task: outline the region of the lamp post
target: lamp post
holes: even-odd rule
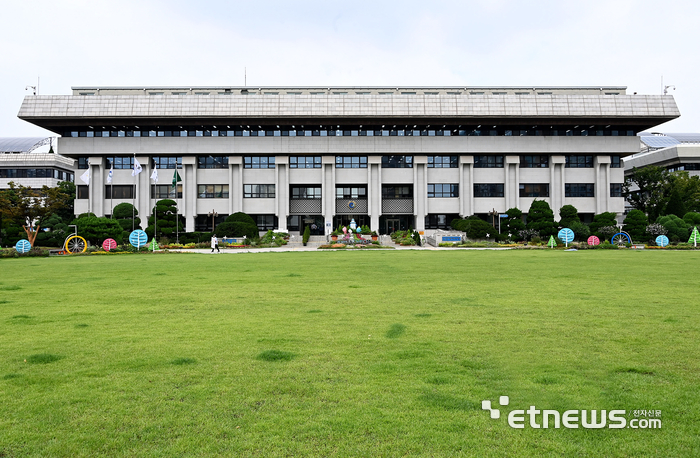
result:
[[[212,233],[214,232],[215,228],[215,219],[218,215],[219,214],[215,211],[213,209],[211,213],[210,211],[207,215],[212,217]]]

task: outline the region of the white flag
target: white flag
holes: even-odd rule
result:
[[[83,182],[87,185],[89,185],[90,179],[90,172],[88,168],[80,177]]]
[[[113,166],[112,166],[109,171],[107,179],[107,183],[110,184],[112,183],[113,175]]]
[[[134,165],[131,176],[135,176],[142,172],[142,167],[141,165],[135,157],[134,160]]]
[[[154,183],[158,184],[158,173],[157,168],[154,167],[153,171],[150,177],[150,179],[154,180]]]

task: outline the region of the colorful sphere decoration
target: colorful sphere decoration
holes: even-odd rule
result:
[[[22,253],[23,254],[29,252],[31,249],[31,245],[29,241],[25,239],[21,239],[16,243],[15,248],[18,253]]]
[[[130,244],[136,248],[139,248],[146,245],[148,240],[146,233],[142,230],[135,230],[129,235],[129,240]]]
[[[595,246],[600,244],[600,240],[597,236],[593,235],[594,236],[590,236],[587,240],[587,244],[591,246]]]
[[[562,228],[558,233],[558,238],[566,243],[571,243],[574,239],[574,233],[571,229],[567,228]]]
[[[111,238],[108,238],[103,241],[102,248],[106,251],[111,251],[111,250],[116,248],[117,244],[115,240]]]
[[[669,240],[667,236],[665,235],[659,235],[655,240],[657,246],[665,247],[666,246],[669,244]]]

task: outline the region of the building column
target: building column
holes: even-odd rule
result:
[[[182,160],[183,166],[182,172],[183,198],[182,213],[185,218],[185,232],[195,232],[196,205],[197,193],[196,168],[197,158],[194,156],[184,156]]]
[[[550,157],[550,205],[552,210],[556,215],[559,209],[564,205],[565,193],[565,156],[561,155],[554,155]]]
[[[520,156],[505,156],[504,161],[504,166],[506,167],[505,180],[505,185],[504,194],[506,198],[505,203],[506,208],[501,211],[505,212],[508,208],[517,207],[519,186],[518,177],[518,169],[520,161]]]
[[[103,170],[104,158],[98,156],[88,157],[89,171],[89,182],[88,191],[89,199],[88,212],[93,213],[97,216],[100,217],[104,216],[103,208],[104,202],[104,177]]]
[[[428,212],[427,197],[427,156],[414,156],[413,160],[414,176],[414,188],[413,192],[414,196],[414,206],[415,230],[420,231],[425,231],[425,218]]]
[[[288,156],[275,156],[275,212],[278,218],[278,229],[287,232],[287,217],[289,210],[289,179]]]
[[[460,156],[459,160],[460,172],[459,176],[460,180],[460,216],[464,218],[471,216],[474,212],[473,189],[474,175],[473,167],[474,159],[470,154],[469,156]]]
[[[370,229],[379,232],[381,228],[379,226],[380,217],[382,214],[382,191],[381,156],[368,156],[368,187],[367,191],[368,197],[368,210],[370,217]]]
[[[595,178],[596,181],[594,187],[596,206],[596,214],[599,214],[608,211],[610,194],[610,168],[611,160],[610,156],[604,155],[606,156],[594,156]]]

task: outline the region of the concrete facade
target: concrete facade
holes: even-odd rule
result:
[[[547,200],[556,214],[562,205],[573,204],[581,213],[624,212],[624,198],[611,196],[611,185],[625,181],[619,158],[639,152],[638,131],[680,116],[672,96],[625,95],[624,88],[530,88],[526,95],[523,88],[214,88],[205,95],[191,88],[75,88],[72,96],[27,96],[18,116],[63,135],[58,141],[61,151],[89,169],[91,183],[86,198],[76,200],[75,213],[91,211],[99,216],[111,214],[111,207],[123,201],[135,203],[141,215],[148,214],[157,199],[150,194],[152,158],[178,157],[181,163],[182,197],[176,200],[190,232],[212,212],[225,215],[240,211],[256,216],[276,217],[276,228],[298,230],[312,221],[328,229],[349,218],[366,221],[374,231],[387,232],[408,225],[427,232],[438,227],[434,221],[476,214],[484,216],[517,207],[526,213],[534,199]],[[135,186],[133,199],[107,199],[108,158],[137,158],[144,171],[134,178],[130,169],[115,169],[112,185]],[[274,197],[245,197],[245,185],[274,185]],[[209,157],[229,160],[225,168],[202,168],[199,162]],[[227,197],[203,197],[202,184],[227,190]],[[250,168],[245,160],[274,158],[274,168]],[[319,158],[316,168],[293,168],[295,159]],[[527,198],[526,184],[549,189],[545,196]],[[174,169],[159,169],[159,185],[171,183]],[[389,167],[390,155],[410,163],[410,167]],[[451,194],[429,194],[435,185],[450,186]],[[357,168],[339,168],[337,163],[362,158]],[[298,199],[292,193],[310,187],[314,197]],[[345,188],[366,191],[358,197],[340,195]],[[433,167],[442,158],[451,159],[448,168]],[[547,166],[527,167],[533,156]],[[587,197],[576,197],[580,186]],[[487,158],[493,166],[482,167]]]

